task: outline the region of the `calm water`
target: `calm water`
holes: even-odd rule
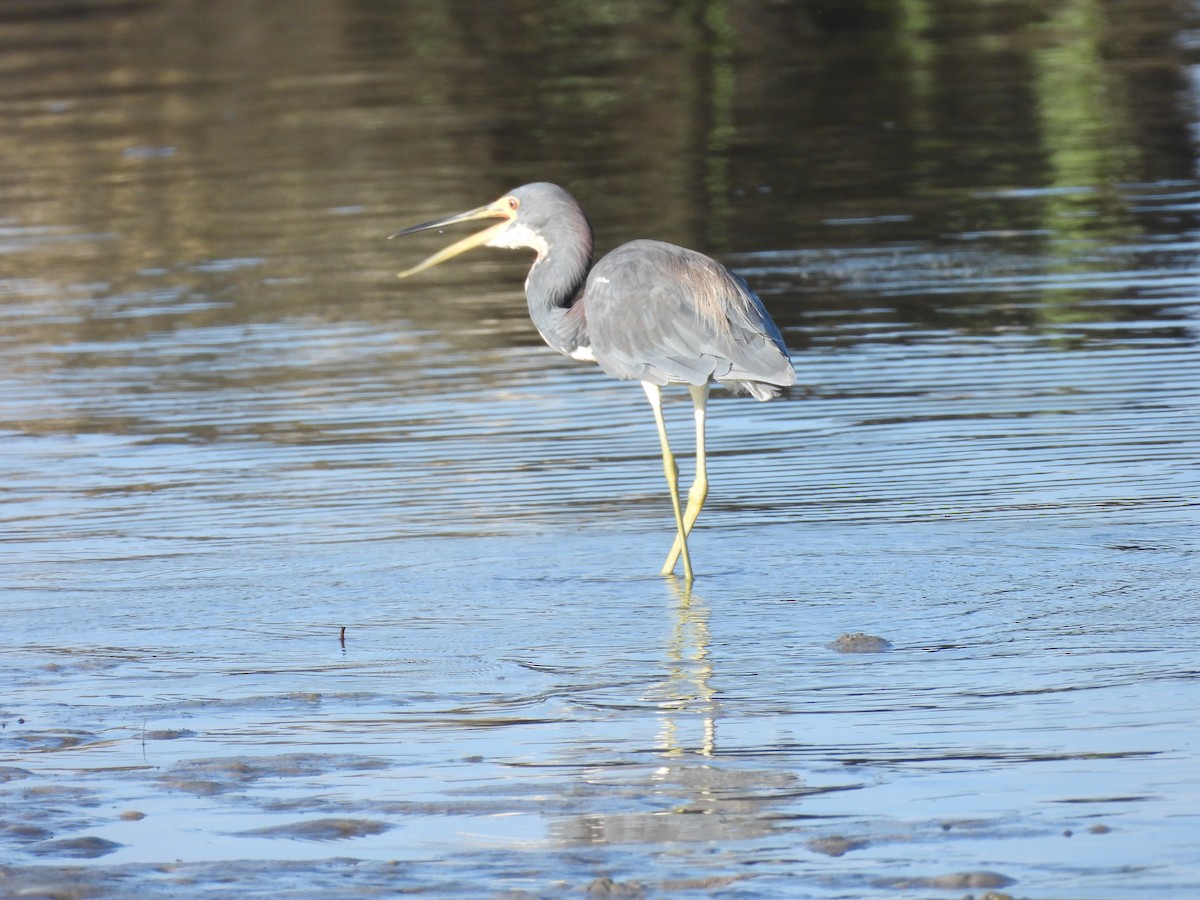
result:
[[[0,896],[354,896],[404,890],[435,896],[909,897],[1184,898],[1200,891],[1200,462],[1200,113],[1200,26],[1194,8],[1166,2],[561,3],[47,2],[0,4],[0,617]],[[652,420],[640,390],[546,350],[528,322],[520,288],[528,257],[483,250],[406,283],[393,276],[447,240],[435,234],[386,242],[397,227],[482,204],[523,181],[560,180],[585,202],[603,249],[636,235],[674,240],[720,256],[757,287],[794,350],[799,387],[770,405],[717,394],[709,409],[712,494],[694,537],[695,590],[655,576],[672,534]],[[690,411],[683,391],[667,410],[678,450],[691,453]],[[837,638],[860,631],[888,640],[886,653],[840,653]]]

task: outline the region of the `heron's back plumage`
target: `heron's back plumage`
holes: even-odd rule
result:
[[[795,373],[780,334],[761,302],[741,278],[704,254],[663,242],[637,239],[617,248],[598,261],[589,274],[582,295],[588,345],[598,364],[611,376],[663,385],[671,382],[700,385],[715,380],[746,391],[763,401],[795,382]]]

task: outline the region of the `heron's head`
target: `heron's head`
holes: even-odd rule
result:
[[[585,237],[589,253],[591,248],[591,229],[580,206],[568,192],[554,184],[542,182],[524,185],[509,192],[493,202],[478,208],[407,228],[388,236],[392,238],[463,222],[480,219],[497,219],[502,220],[452,244],[413,267],[399,273],[399,277],[407,277],[432,267],[475,247],[486,246],[515,249],[528,248],[535,250],[540,258],[548,254],[551,241],[567,236]]]

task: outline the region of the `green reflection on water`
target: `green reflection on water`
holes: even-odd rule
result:
[[[717,251],[727,250],[732,207],[730,200],[730,146],[735,136],[736,68],[733,57],[736,36],[727,3],[716,0],[704,3],[692,2],[687,7],[695,36],[693,42],[698,80],[693,87],[693,101],[697,106],[704,133],[700,152],[703,162],[703,181],[705,193],[704,236],[710,248]]]
[[[1136,142],[1127,125],[1126,108],[1129,100],[1103,60],[1101,48],[1111,28],[1097,0],[1066,0],[1050,9],[1048,19],[1036,29],[1041,41],[1032,54],[1036,107],[1042,128],[1042,139],[1049,162],[1049,179],[1052,185],[1064,187],[1109,184],[1129,178],[1137,159]]]
[[[1040,41],[1030,56],[1049,185],[1061,189],[1048,193],[1041,204],[1044,229],[1052,236],[1045,249],[1047,270],[1061,275],[1095,270],[1095,263],[1085,255],[1087,250],[1123,237],[1136,229],[1115,186],[1136,177],[1139,154],[1135,136],[1129,127],[1128,106],[1130,98],[1104,61],[1102,49],[1113,27],[1102,4],[1094,0],[1064,0],[1048,10],[1048,18],[1034,30]],[[1106,313],[1078,305],[1091,293],[1083,290],[1057,289],[1043,292],[1038,317],[1045,323],[1104,320]]]

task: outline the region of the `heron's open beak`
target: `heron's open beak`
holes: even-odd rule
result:
[[[398,273],[398,277],[404,278],[423,271],[473,248],[484,245],[505,228],[517,215],[502,198],[490,204],[465,212],[407,228],[388,236],[390,239],[405,235],[466,221],[485,218],[500,218],[505,220],[452,244],[413,267]]]

